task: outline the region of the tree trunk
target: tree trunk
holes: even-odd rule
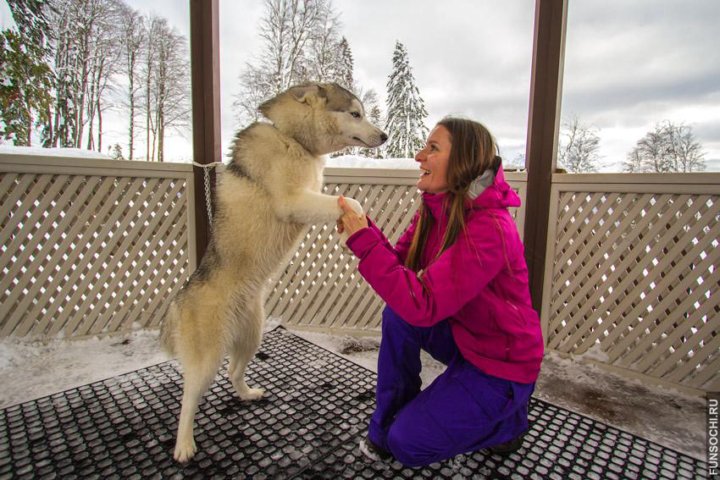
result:
[[[134,67],[134,61],[131,61],[129,72],[129,107],[130,111],[129,126],[128,158],[128,159],[133,161],[134,143],[134,118],[135,114],[134,93],[134,75],[133,71]]]
[[[157,138],[158,138],[158,162],[164,162],[164,120],[162,111],[162,107],[158,114],[158,124],[157,128],[158,132]]]
[[[146,161],[153,161],[153,159],[150,155],[151,147],[151,80],[152,74],[151,61],[152,60],[148,59],[147,71],[146,88],[146,117],[145,121],[146,127]]]
[[[26,146],[31,146],[32,142],[32,129],[33,123],[31,106],[25,101],[25,116],[27,120],[27,133]]]
[[[102,132],[103,134],[102,125],[102,112],[100,106],[100,98],[98,95],[97,102],[97,107],[96,105],[98,120],[98,133],[97,140],[98,148],[98,152],[102,152]]]

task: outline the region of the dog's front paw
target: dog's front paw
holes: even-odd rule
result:
[[[352,208],[354,212],[358,214],[359,215],[364,215],[364,211],[362,205],[356,200],[352,198],[345,197],[346,204]]]
[[[195,444],[194,439],[191,438],[189,442],[185,441],[177,440],[174,452],[174,459],[181,463],[185,463],[191,459],[195,454],[197,449]]]
[[[244,401],[248,401],[257,400],[263,397],[264,393],[264,389],[253,388],[249,388],[242,393],[238,393],[239,398]]]

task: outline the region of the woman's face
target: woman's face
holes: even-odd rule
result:
[[[417,184],[418,189],[424,192],[431,193],[441,193],[447,191],[448,187],[447,176],[449,157],[452,145],[450,132],[443,125],[437,125],[429,134],[425,147],[416,154],[415,159],[420,164],[420,168],[422,172]]]

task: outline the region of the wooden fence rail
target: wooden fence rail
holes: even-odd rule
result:
[[[542,305],[543,330],[549,351],[581,357],[622,374],[663,383],[697,393],[720,390],[720,248],[720,173],[648,175],[554,175]],[[192,166],[183,165],[0,154],[0,336],[22,336],[35,338],[74,337],[157,327],[169,301],[196,267]],[[271,282],[265,312],[297,328],[354,334],[378,334],[382,303],[357,273],[355,257],[339,245],[333,224],[309,226],[283,270]],[[416,170],[327,168],[325,192],[357,198],[391,241],[395,241],[411,219],[418,201]],[[506,177],[524,200],[527,180],[523,173],[509,172]],[[513,213],[521,233],[525,215],[523,206]]]

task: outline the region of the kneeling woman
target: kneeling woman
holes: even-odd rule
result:
[[[485,447],[500,453],[518,449],[528,428],[528,403],[541,366],[543,342],[538,315],[532,308],[523,246],[508,207],[519,207],[520,199],[506,182],[493,138],[483,125],[467,119],[445,118],[431,131],[425,147],[415,156],[422,172],[417,184],[423,200],[413,221],[394,247],[366,216],[357,215],[339,199],[345,213],[338,222],[338,230],[349,233],[347,245],[360,260],[358,270],[387,304],[382,318],[382,336],[378,362],[377,405],[370,422],[367,438],[359,446],[369,458],[385,458],[391,455],[406,466],[421,466]],[[421,348],[446,365],[447,369],[421,392]]]

